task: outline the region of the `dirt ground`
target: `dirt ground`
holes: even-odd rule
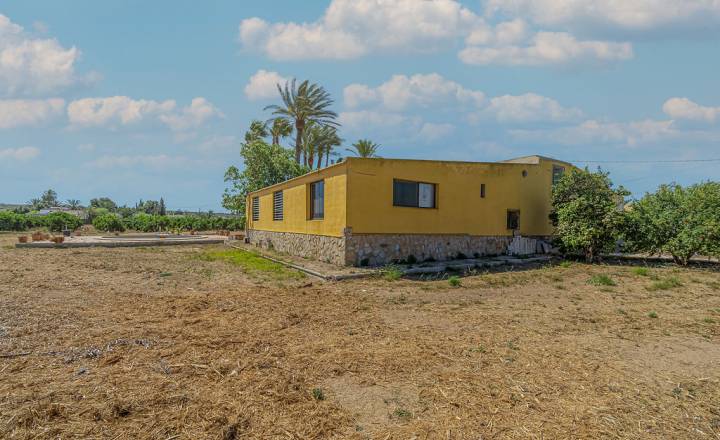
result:
[[[565,264],[520,271],[462,277],[458,288],[445,281],[366,279],[334,283],[317,281],[294,272],[208,257],[208,252],[223,253],[223,246],[108,249],[12,249],[13,237],[0,238],[0,438],[215,439],[255,438],[302,439],[350,438],[359,439],[720,438],[720,273],[706,268],[651,267],[647,272],[628,266]]]

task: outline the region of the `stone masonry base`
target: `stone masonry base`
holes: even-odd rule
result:
[[[250,243],[260,247],[302,257],[314,259],[340,265],[375,266],[399,262],[415,261],[420,262],[430,260],[443,261],[463,257],[469,258],[482,256],[506,254],[513,237],[505,236],[482,236],[427,234],[355,234],[349,233],[344,237],[333,237],[317,235],[256,230],[247,230],[247,236]]]
[[[442,261],[460,258],[470,258],[482,256],[505,254],[512,237],[494,236],[449,235],[433,234],[353,234],[346,237],[346,260],[349,265],[363,266],[367,265],[374,266],[403,261],[413,261],[420,262],[430,260]]]
[[[345,238],[308,234],[293,233],[256,230],[247,230],[247,237],[250,243],[265,249],[271,249],[280,252],[340,265],[346,265],[345,244]]]

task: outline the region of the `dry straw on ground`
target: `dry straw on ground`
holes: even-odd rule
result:
[[[260,270],[221,259],[202,257],[207,248],[169,248],[46,250],[0,249],[0,354],[13,356],[0,358],[0,438],[124,438],[169,439],[297,438],[461,439],[500,438],[719,438],[720,426],[720,275],[707,269],[652,268],[643,276],[626,267],[575,265],[464,277],[459,288],[440,281],[370,279],[326,284],[277,270]],[[682,283],[653,291],[649,285],[672,276]],[[594,285],[588,282],[593,275],[608,275],[616,285]]]

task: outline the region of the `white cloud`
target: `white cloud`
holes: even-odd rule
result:
[[[121,155],[117,156],[107,155],[94,160],[87,163],[90,167],[102,169],[115,168],[124,168],[143,167],[155,169],[164,169],[186,165],[190,163],[188,158],[180,156],[175,157],[162,154],[156,155]]]
[[[55,98],[56,99],[36,100],[0,100],[0,129],[6,129],[20,126],[37,125],[63,113],[65,107],[65,103],[63,99]]]
[[[192,100],[191,105],[180,109],[176,109],[176,103],[173,99],[160,102],[151,100],[135,100],[125,96],[116,96],[104,98],[86,98],[71,102],[68,106],[68,115],[71,126],[75,128],[84,127],[107,127],[114,128],[136,124],[147,121],[158,120],[167,125],[174,131],[181,131],[199,127],[213,117],[222,117],[222,113],[204,98],[196,98]]]
[[[29,147],[22,147],[14,149],[12,148],[4,149],[0,149],[0,159],[4,161],[8,160],[25,161],[33,159],[39,156],[40,152],[39,148],[27,146]]]
[[[320,19],[311,23],[269,23],[256,17],[243,20],[239,27],[239,40],[245,49],[259,51],[274,59],[281,60],[312,59],[350,59],[362,56],[372,51],[426,52],[447,44],[464,34],[483,20],[455,0],[420,1],[416,0],[333,0]]]
[[[529,93],[517,96],[508,95],[492,98],[485,112],[493,116],[498,122],[505,123],[546,122],[558,122],[576,120],[582,116],[582,111],[575,108],[566,108],[561,105],[555,100],[539,95],[532,93]]]
[[[544,26],[556,26],[579,30],[587,30],[587,28],[603,28],[607,30],[648,31],[664,27],[692,29],[709,23],[720,24],[720,3],[716,0],[537,0],[486,0],[486,13],[491,14],[499,12],[503,15],[509,14],[515,16],[526,17],[534,22]]]
[[[225,152],[239,149],[239,142],[235,136],[225,136],[213,135],[205,140],[195,147],[196,150],[203,153],[212,153]]]
[[[223,113],[211,103],[204,98],[200,97],[193,99],[190,106],[182,108],[179,112],[163,114],[160,115],[160,120],[166,124],[174,131],[183,131],[197,128],[203,125],[208,121],[214,118],[224,118]]]
[[[565,32],[537,32],[526,45],[490,46],[468,46],[459,53],[459,57],[464,63],[476,65],[489,65],[493,64],[534,66],[583,62],[592,63],[598,63],[628,60],[634,57],[632,45],[628,43],[622,43],[603,41],[580,41],[570,34]]]
[[[555,100],[533,93],[529,93],[519,96],[505,95],[487,100],[483,92],[467,88],[434,72],[433,74],[402,75],[394,75],[386,82],[376,87],[363,84],[353,84],[346,86],[343,93],[345,106],[350,109],[372,109],[372,115],[397,114],[401,112],[414,113],[431,107],[434,113],[449,114],[458,119],[465,119],[474,122],[490,118],[501,123],[554,122],[576,120],[582,116],[582,112],[577,109],[564,107]],[[357,116],[362,115],[371,124],[373,119],[361,112],[353,112]]]
[[[76,84],[83,81],[75,72],[75,65],[80,57],[80,52],[76,47],[65,48],[55,39],[47,39],[33,38],[26,33],[22,27],[14,23],[7,17],[0,13],[0,93],[7,95],[42,94],[50,93]]]
[[[417,74],[409,77],[405,75],[395,75],[388,81],[375,88],[360,84],[352,84],[346,87],[344,91],[345,104],[350,108],[359,107],[366,104],[379,103],[385,108],[394,111],[400,111],[412,107],[426,107],[431,105],[446,104],[455,106],[464,104],[473,107],[481,105],[485,96],[482,92],[465,88],[458,83],[447,79],[436,73],[431,74]]]
[[[681,119],[698,121],[713,122],[717,119],[720,119],[720,107],[709,107],[700,105],[686,98],[671,98],[664,103],[663,110],[667,115],[674,119]]]
[[[528,141],[542,141],[570,146],[587,145],[609,145],[631,147],[637,147],[677,138],[681,134],[674,126],[672,121],[647,120],[627,122],[604,122],[593,120],[588,120],[578,125],[551,129],[527,130],[513,130],[509,132],[517,139]]]
[[[251,100],[257,100],[271,98],[276,98],[278,95],[277,85],[283,86],[288,79],[273,71],[267,71],[260,69],[250,79],[244,90],[246,96]]]

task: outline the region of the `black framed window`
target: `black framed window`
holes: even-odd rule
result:
[[[284,208],[283,203],[283,191],[282,190],[273,193],[273,221],[279,221],[283,220],[283,212]]]
[[[310,184],[310,219],[324,219],[324,181],[319,181]]]
[[[260,213],[259,198],[260,197],[256,196],[252,198],[252,220],[255,221],[259,221]]]
[[[518,230],[519,228],[520,216],[520,211],[516,210],[508,210],[507,213],[507,229],[514,230]]]
[[[436,184],[401,180],[395,179],[393,182],[393,205],[403,207],[436,208]]]
[[[483,182],[480,187],[480,196],[481,198],[485,198],[486,194],[486,186]]]

